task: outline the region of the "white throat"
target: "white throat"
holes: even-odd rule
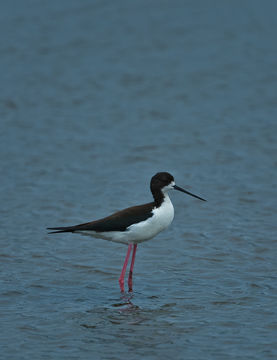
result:
[[[165,196],[168,192],[168,191],[172,190],[174,188],[175,182],[173,181],[168,185],[166,186],[161,189],[162,192]]]

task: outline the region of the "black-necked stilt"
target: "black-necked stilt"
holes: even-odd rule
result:
[[[175,185],[174,179],[172,175],[166,172],[160,172],[152,177],[150,187],[154,200],[153,202],[137,206],[127,208],[117,212],[107,217],[94,221],[73,226],[63,227],[47,228],[50,230],[56,230],[50,234],[68,232],[79,233],[116,242],[127,244],[128,248],[121,274],[119,280],[120,289],[124,293],[124,279],[132,247],[133,250],[128,281],[129,291],[132,291],[132,277],[137,247],[137,244],[149,240],[168,227],[172,221],[174,216],[174,209],[167,192],[172,189],[178,190],[201,200],[206,201],[206,200],[183,189]]]

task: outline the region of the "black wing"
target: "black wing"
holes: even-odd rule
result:
[[[146,220],[153,215],[152,211],[155,205],[153,201],[152,203],[149,203],[124,209],[109,216],[98,220],[77,225],[74,226],[62,227],[46,228],[49,230],[56,230],[50,234],[57,233],[83,231],[107,232],[110,231],[125,231],[130,225]]]

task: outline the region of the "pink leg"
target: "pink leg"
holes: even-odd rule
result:
[[[121,291],[122,292],[124,292],[124,279],[130,255],[132,249],[132,245],[131,243],[128,247],[127,253],[125,259],[121,274],[119,279],[119,283]]]
[[[137,248],[137,244],[134,244],[132,257],[130,269],[128,280],[129,293],[130,292],[134,291],[132,289],[132,278],[134,265],[136,252]]]

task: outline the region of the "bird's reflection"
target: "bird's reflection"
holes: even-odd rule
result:
[[[127,311],[133,311],[139,309],[139,306],[135,305],[132,301],[132,300],[134,297],[134,293],[132,292],[125,292],[121,294],[120,301],[111,305],[114,307],[120,308],[120,312]]]

